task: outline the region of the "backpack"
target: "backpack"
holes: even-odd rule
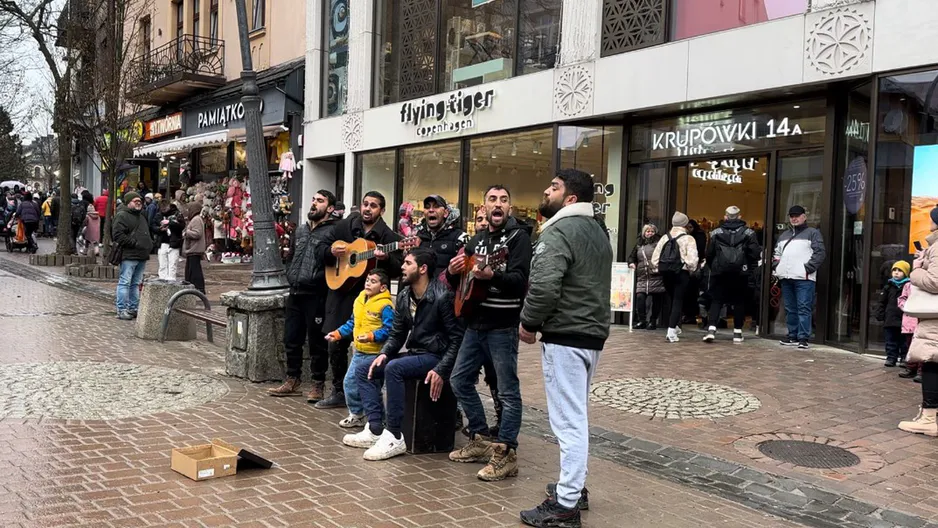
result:
[[[684,269],[684,263],[682,258],[678,240],[683,237],[689,235],[681,234],[676,237],[667,234],[668,240],[663,247],[659,257],[658,269],[659,273],[678,273]]]
[[[729,273],[740,273],[745,270],[747,263],[744,244],[748,235],[749,229],[739,228],[733,231],[725,231],[729,233],[729,241],[725,244],[718,244],[716,253],[712,267],[713,271],[718,274]]]
[[[73,205],[71,211],[71,223],[74,225],[79,225],[83,223],[86,217],[87,213],[87,206],[83,200],[77,205]]]

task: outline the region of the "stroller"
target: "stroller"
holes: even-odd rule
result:
[[[6,249],[11,253],[17,250],[29,251],[29,244],[26,237],[25,227],[22,221],[17,218],[13,218],[12,215],[9,219],[5,219],[0,230],[0,236],[4,237]]]

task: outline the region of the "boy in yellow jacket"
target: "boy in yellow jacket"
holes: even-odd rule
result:
[[[341,428],[363,428],[367,422],[356,381],[355,373],[359,364],[365,362],[372,362],[380,352],[383,344],[388,338],[393,323],[394,315],[393,303],[389,291],[390,282],[388,275],[383,270],[375,269],[366,276],[364,289],[354,302],[352,317],[339,328],[326,335],[326,340],[331,342],[354,336],[355,351],[349,364],[344,382],[344,391],[349,415],[338,423]]]

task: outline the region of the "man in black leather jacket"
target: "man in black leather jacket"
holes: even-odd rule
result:
[[[395,318],[389,338],[378,357],[370,364],[362,364],[356,372],[360,394],[369,423],[360,433],[346,435],[343,439],[344,444],[354,447],[366,448],[363,458],[367,460],[384,460],[407,452],[401,429],[404,412],[404,380],[418,378],[430,385],[431,399],[437,400],[451,371],[465,331],[454,313],[453,294],[446,285],[435,279],[435,254],[426,248],[418,247],[407,255],[402,266],[403,278],[407,286],[397,296]],[[387,428],[381,427],[385,416],[381,392],[382,381],[386,384],[387,400]],[[406,343],[407,353],[401,353]]]
[[[287,362],[287,378],[282,385],[268,391],[271,396],[294,396],[300,394],[303,348],[308,337],[309,343],[312,383],[313,387],[307,398],[321,399],[328,365],[328,348],[323,327],[328,289],[325,280],[326,257],[335,238],[335,227],[338,222],[331,214],[336,202],[334,194],[326,190],[319,190],[314,197],[312,206],[307,216],[308,221],[299,225],[293,238],[294,248],[291,252],[292,257],[286,274],[290,287],[285,309],[284,345]]]

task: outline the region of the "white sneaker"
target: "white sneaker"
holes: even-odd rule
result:
[[[715,337],[716,329],[715,327],[709,327],[708,332],[703,338],[703,342],[707,343],[711,343],[715,341]]]
[[[357,415],[350,413],[347,417],[342,420],[338,422],[339,427],[349,429],[362,427],[368,424],[365,414]]]
[[[677,336],[679,336],[683,334],[681,326],[677,326],[675,329],[675,332]]]
[[[348,434],[343,437],[343,444],[348,446],[367,449],[370,448],[376,444],[380,437],[372,433],[368,425],[365,425],[364,429],[361,432],[353,434]]]
[[[406,445],[402,435],[400,439],[396,439],[392,433],[385,429],[375,444],[366,451],[363,456],[364,460],[375,461],[386,460],[399,455],[406,453]]]
[[[733,339],[733,343],[736,344],[740,344],[744,342],[743,332],[734,330]]]
[[[676,332],[673,328],[669,328],[667,332],[666,340],[670,343],[674,343],[679,342],[679,338]]]

